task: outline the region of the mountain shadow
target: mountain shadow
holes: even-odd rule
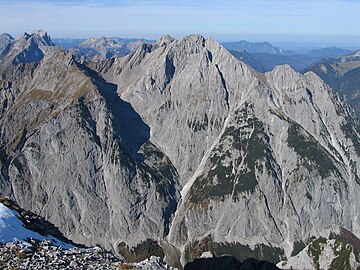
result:
[[[200,258],[186,264],[183,270],[195,270],[199,269],[206,270],[216,270],[220,269],[235,270],[280,270],[275,264],[265,261],[252,258],[247,259],[242,262],[239,261],[234,257],[226,255],[226,256],[215,257],[211,258]]]
[[[138,153],[141,146],[150,139],[150,127],[142,120],[140,116],[129,103],[120,98],[117,93],[117,85],[115,84],[109,83],[102,78],[98,73],[85,65],[77,62],[77,64],[81,69],[85,71],[87,75],[91,77],[97,86],[100,93],[105,99],[107,107],[114,117],[113,120],[115,134],[114,135],[126,152],[135,159],[140,161],[144,161],[144,156],[140,153]]]

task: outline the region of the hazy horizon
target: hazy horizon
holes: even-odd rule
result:
[[[199,34],[212,37],[221,42],[245,40],[252,42],[268,41],[274,45],[290,49],[294,47],[313,47],[336,46],[344,48],[360,48],[360,35],[356,28],[360,23],[360,17],[357,13],[360,9],[360,2],[353,0],[305,0],[301,1],[289,0],[237,0],[199,0],[195,1],[185,0],[121,0],[117,1],[109,0],[104,1],[84,0],[1,0],[0,5],[2,12],[0,19],[0,31],[8,33],[16,37],[24,32],[31,32],[36,29],[44,29],[54,38],[85,38],[105,36],[131,37],[155,40],[166,33],[178,38],[191,34]]]
[[[239,36],[239,38],[229,39],[217,39],[216,37],[203,35],[206,37],[212,37],[216,40],[221,43],[230,42],[236,42],[240,41],[245,40],[249,42],[268,42],[272,45],[280,48],[289,50],[300,51],[314,49],[319,49],[333,46],[341,48],[355,51],[360,49],[360,43],[349,42],[351,43],[341,42],[327,42],[307,41],[294,41],[294,38],[302,38],[300,37],[292,37],[287,40],[285,39],[276,39],[276,37],[271,37],[263,38],[249,37]],[[35,29],[31,31],[24,31],[15,35],[11,33],[4,31],[0,33],[7,33],[11,35],[15,38],[19,36],[25,32],[30,33],[37,30],[44,30],[50,35],[52,39],[83,39],[94,38],[107,37],[109,38],[114,37],[132,39],[144,39],[155,42],[157,40],[162,36],[168,34],[166,33],[157,37],[130,36],[122,36],[116,35],[106,36],[102,35],[94,36],[75,36],[71,37],[65,36],[53,36],[51,32],[47,31],[48,30],[43,28],[41,29]],[[171,35],[175,38],[180,39],[188,35],[193,34],[203,34],[199,33],[191,33],[181,36],[177,36]]]

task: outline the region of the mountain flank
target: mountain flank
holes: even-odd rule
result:
[[[345,97],[349,103],[354,109],[358,117],[360,116],[360,50],[351,54],[335,58],[326,58],[311,66],[306,70],[310,70],[314,72],[320,77],[331,87],[341,95],[345,96]]]

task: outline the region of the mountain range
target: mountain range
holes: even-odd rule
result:
[[[310,66],[322,60],[324,58],[320,56],[313,56],[306,54],[292,54],[288,55],[280,54],[258,53],[248,53],[245,51],[234,51],[230,50],[231,53],[241,61],[245,60],[244,62],[249,65],[255,69],[259,72],[265,72],[270,71],[276,67],[276,66],[281,65],[287,64],[291,66],[295,70],[299,72],[303,72],[305,70]],[[242,60],[242,57],[238,58],[239,53],[241,55],[245,54],[248,56]],[[328,54],[330,58],[332,54],[330,49]]]
[[[324,58],[337,57],[351,54],[353,51],[348,50],[339,48],[334,46],[330,46],[332,47],[328,47],[319,49],[314,49],[309,51],[306,55],[310,57],[319,57]]]
[[[243,41],[233,42],[225,42],[221,43],[223,46],[229,50],[236,51],[245,51],[249,53],[258,53],[275,54],[279,54],[281,55],[290,54],[294,52],[284,50],[278,47],[276,47],[272,45],[268,42],[249,42],[245,40],[241,40]]]
[[[271,71],[276,65],[289,64],[295,71],[301,71],[324,58],[335,57],[351,54],[352,51],[339,48],[333,46],[319,49],[314,49],[304,53],[299,53],[273,46],[268,42],[250,42],[243,40],[236,42],[224,42],[220,44],[226,48],[236,57],[240,60],[246,63],[258,71],[261,72]],[[118,56],[123,56],[135,51],[141,44],[146,43],[154,44],[156,41],[141,39],[112,37],[110,38],[102,37],[100,38],[80,39],[72,38],[57,38],[53,39],[55,44],[65,49],[70,50],[73,55],[75,55],[77,60],[85,61],[96,60]]]
[[[241,261],[249,257],[258,257],[288,268],[303,264],[317,269],[324,266],[336,269],[355,269],[360,266],[359,235],[360,149],[359,124],[352,108],[312,71],[300,74],[287,65],[277,66],[271,72],[260,73],[237,59],[215,40],[197,35],[190,35],[178,40],[165,36],[155,43],[144,43],[133,52],[123,57],[102,58],[95,61],[78,61],[76,56],[54,45],[47,33],[39,31],[20,37],[9,43],[0,54],[0,96],[2,107],[0,115],[0,192],[17,201],[21,207],[32,211],[53,223],[69,240],[86,245],[100,245],[121,255],[131,263],[154,255],[163,258],[168,264],[180,267],[208,252],[216,255],[231,254]]]
[[[59,38],[54,40],[55,44],[65,49],[70,50],[70,53],[74,55],[77,60],[82,61],[87,61],[91,60],[93,61],[101,59],[106,59],[117,56],[124,56],[128,54],[137,50],[142,44],[147,43],[154,43],[154,41],[147,40],[143,39],[129,38],[123,38],[113,37],[109,38],[105,37],[100,38],[78,39],[63,39]]]
[[[221,43],[230,50],[228,51],[239,60],[247,64],[259,72],[264,73],[272,70],[278,65],[288,64],[295,70],[304,73],[312,71],[320,77],[334,90],[344,97],[355,110],[357,115],[360,116],[359,71],[359,63],[360,55],[359,51],[354,52],[332,46],[320,49],[315,49],[311,50],[305,54],[298,54],[275,47],[266,42],[262,43],[251,43],[244,41],[232,43]]]
[[[320,77],[331,87],[336,90],[340,94],[345,96],[349,103],[355,110],[359,118],[360,115],[360,49],[352,54],[344,56],[333,58],[325,58],[311,66],[306,69],[314,72]]]

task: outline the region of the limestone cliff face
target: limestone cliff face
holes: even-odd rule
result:
[[[125,100],[131,103],[134,108],[151,128],[151,140],[161,147],[169,156],[178,170],[182,180],[182,185],[186,184],[187,180],[195,171],[206,151],[211,146],[223,127],[226,119],[236,99],[241,99],[246,94],[247,86],[251,89],[252,85],[257,84],[257,78],[252,75],[253,71],[244,64],[231,57],[228,52],[213,40],[209,40],[197,35],[192,35],[181,40],[172,42],[168,46],[154,47],[145,47],[133,55],[120,59],[116,59],[110,67],[96,67],[103,75],[105,79],[118,85],[118,93]],[[231,74],[220,71],[226,66],[231,69]],[[243,75],[244,80],[236,80],[236,74]]]
[[[236,59],[214,40],[197,35],[191,35],[180,40],[164,37],[157,44],[145,45],[134,53],[125,57],[90,63],[86,66],[78,63],[69,55],[61,51],[50,54],[35,64],[10,65],[3,74],[2,103],[8,92],[8,106],[1,112],[1,191],[16,198],[22,207],[30,209],[47,218],[56,225],[72,240],[87,244],[100,244],[124,253],[127,245],[142,253],[147,245],[151,251],[163,253],[167,260],[174,263],[180,256],[182,264],[201,255],[205,251],[233,254],[243,261],[244,257],[255,256],[276,262],[294,255],[299,248],[304,248],[313,237],[330,237],[344,228],[360,237],[359,199],[360,175],[360,150],[359,127],[350,109],[321,79],[311,72],[302,75],[293,71],[289,66],[281,66],[266,74],[260,74]]]
[[[15,39],[10,35],[6,33],[2,33],[4,34],[0,34],[0,52],[10,43]]]
[[[137,242],[148,237],[157,239],[167,233],[171,214],[175,211],[178,198],[177,186],[178,177],[175,169],[167,157],[148,141],[149,129],[129,104],[117,97],[116,87],[105,82],[93,72],[73,60],[72,56],[60,51],[33,66],[25,66],[32,69],[23,80],[19,81],[18,92],[14,99],[13,104],[1,114],[1,158],[2,164],[1,191],[17,200],[20,205],[37,213],[50,220],[74,241],[90,245],[100,244],[110,249],[116,241]],[[4,84],[10,85],[10,89],[2,89],[1,92],[13,90],[11,86],[17,83],[13,78],[4,78]],[[18,66],[9,66],[8,69],[17,69]],[[13,70],[5,73],[12,74]]]
[[[177,211],[167,240],[182,250],[183,262],[189,259],[188,250],[210,234],[213,242],[226,244],[235,243],[251,247],[272,246],[277,256],[290,256],[295,242],[305,241],[312,235],[327,234],[338,226],[343,226],[359,234],[359,217],[356,210],[359,205],[356,195],[359,190],[359,144],[358,127],[351,115],[351,110],[313,72],[302,75],[293,71],[289,66],[281,66],[262,76],[235,59],[214,40],[193,35],[161,47],[145,48],[133,55],[96,68],[108,79],[119,86],[118,93],[134,107],[151,129],[151,140],[164,150],[178,170],[182,187],[182,201]],[[236,246],[228,248],[235,252]]]

